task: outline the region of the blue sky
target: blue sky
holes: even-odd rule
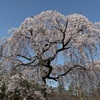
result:
[[[71,14],[73,13],[77,13],[82,14],[84,15],[92,21],[95,22],[100,21],[100,0],[0,0],[0,40],[3,37],[7,36],[7,31],[13,27],[17,28],[18,27],[19,27],[22,22],[23,22],[26,17],[30,16],[34,16],[38,14],[43,11],[50,10],[55,10],[65,15]]]

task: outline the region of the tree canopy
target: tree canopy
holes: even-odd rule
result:
[[[1,40],[0,43],[0,62],[2,70],[0,74],[3,75],[3,73],[11,74],[20,73],[24,75],[28,75],[28,79],[32,79],[39,83],[43,82],[45,84],[47,83],[48,79],[51,80],[58,81],[59,77],[65,76],[65,77],[64,81],[65,80],[69,79],[69,75],[67,78],[66,76],[69,72],[72,75],[79,73],[80,74],[85,73],[90,69],[94,69],[95,68],[99,70],[95,72],[99,73],[100,71],[100,23],[95,23],[88,20],[85,16],[78,14],[73,14],[66,16],[56,11],[45,11],[35,16],[30,17],[26,18],[24,22],[20,25],[20,27],[13,30],[13,34],[9,38]],[[84,74],[82,77],[82,82],[84,79]]]

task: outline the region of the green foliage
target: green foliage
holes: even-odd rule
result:
[[[73,89],[73,85],[71,84],[70,83],[68,92],[73,95],[74,90]]]
[[[6,89],[5,82],[1,85],[0,90],[0,100],[3,100],[5,98],[6,94],[5,95]]]
[[[42,88],[41,85],[32,80],[32,82],[30,79],[30,81],[22,77],[18,74],[14,75],[9,78],[9,76],[7,80],[6,79],[4,83],[2,82],[4,84],[0,84],[0,100],[25,100],[23,99],[28,100],[44,100],[44,96],[42,92]]]
[[[16,88],[13,94],[10,99],[13,100],[22,100],[20,96],[20,93]]]
[[[34,100],[34,98],[30,96],[28,96],[27,100]]]
[[[28,81],[29,80],[22,80],[20,84],[22,87],[26,87],[26,89],[30,89],[31,85]]]

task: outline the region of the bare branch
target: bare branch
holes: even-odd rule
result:
[[[67,20],[64,32],[65,33],[67,29],[68,24],[68,20]]]
[[[77,67],[78,68],[80,68],[85,71],[87,69],[79,65],[74,65],[74,66],[68,69],[65,73],[61,74],[56,77],[53,77],[49,76],[48,79],[51,79],[57,81],[58,78],[59,80],[59,77],[64,76],[67,74],[73,69]]]
[[[65,42],[64,47],[69,44],[70,40],[71,42],[72,37],[70,37],[66,43]]]
[[[14,54],[17,56],[24,58],[28,60],[32,60],[33,59],[28,57],[18,54]]]
[[[32,37],[33,35],[33,30],[32,29],[29,30],[31,34]]]
[[[22,63],[15,66],[11,69],[11,71],[20,66],[35,66],[30,64],[33,64],[36,60],[36,58],[31,61],[32,62],[26,63]]]

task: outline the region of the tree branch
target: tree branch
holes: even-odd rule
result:
[[[64,47],[69,44],[70,40],[71,42],[72,37],[70,37],[64,45]]]
[[[47,69],[48,67],[49,69],[48,73],[44,76],[43,75],[42,80],[45,84],[46,83],[46,79],[49,78],[51,73],[53,69],[51,65],[47,66],[46,65]]]
[[[62,35],[63,33],[63,38],[61,42],[60,43],[62,44],[62,48],[56,50],[56,54],[52,55],[54,56],[49,58],[50,61],[54,60],[54,59],[58,53],[64,50],[66,50],[70,48],[71,47],[66,47],[71,40],[72,37],[70,37],[66,43],[64,43],[65,37],[65,33],[67,29],[68,24],[68,20],[67,19],[66,25],[64,31],[61,29],[56,27],[55,25],[56,29],[59,29],[57,30],[61,31]],[[56,20],[59,26],[59,22],[56,18]]]
[[[87,69],[79,65],[74,65],[74,66],[68,69],[65,73],[61,74],[56,77],[53,77],[49,76],[48,79],[51,79],[57,81],[61,76],[65,76],[67,74],[73,69],[77,67],[78,69],[78,67],[81,68],[83,68],[81,69],[85,71]]]
[[[29,30],[31,34],[32,37],[33,35],[33,30],[32,29]]]
[[[10,70],[12,71],[16,68],[20,66],[35,66],[30,64],[34,63],[36,60],[37,59],[33,59],[31,62],[27,63],[22,63],[15,66]]]
[[[18,54],[14,54],[17,56],[24,58],[28,60],[32,60],[33,59],[28,57]],[[13,56],[13,55],[12,54],[12,56]]]

